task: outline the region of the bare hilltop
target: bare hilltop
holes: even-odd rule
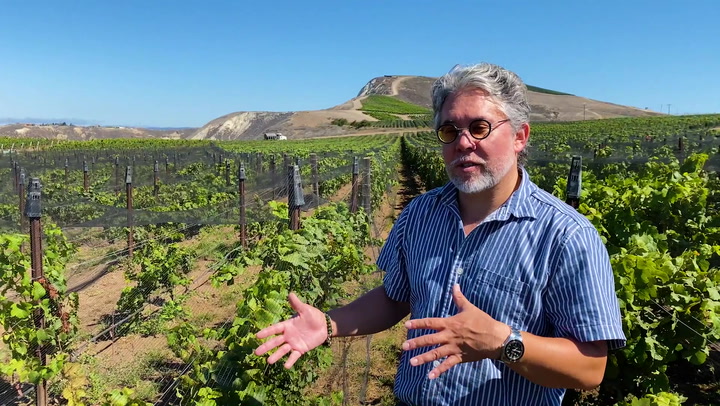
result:
[[[348,123],[378,120],[363,110],[363,101],[373,95],[387,96],[428,109],[431,107],[430,90],[435,77],[386,75],[374,78],[361,88],[356,96],[344,103],[324,110],[285,112],[237,112],[226,114],[211,121],[200,128],[174,129],[152,129],[125,127],[84,126],[49,124],[36,124],[20,123],[0,126],[0,136],[12,137],[78,140],[121,138],[149,138],[215,140],[247,140],[262,139],[265,133],[281,133],[290,139],[363,134],[400,131],[392,128],[368,128],[336,125],[339,120]],[[528,96],[531,107],[531,122],[570,121],[622,117],[656,116],[662,113],[600,101],[535,87],[528,85]]]

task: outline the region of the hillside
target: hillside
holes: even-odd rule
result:
[[[216,140],[262,139],[265,132],[281,132],[289,138],[304,138],[388,132],[397,132],[399,129],[387,129],[369,128],[355,129],[349,126],[340,126],[333,124],[333,120],[344,120],[348,122],[373,121],[377,120],[361,111],[363,102],[369,95],[380,95],[391,96],[408,103],[427,108],[431,107],[430,90],[435,78],[418,76],[399,76],[388,75],[372,79],[360,90],[357,96],[342,104],[324,110],[287,112],[234,112],[214,119],[199,129],[163,130],[123,127],[73,126],[18,124],[0,126],[0,136],[80,140],[115,138],[207,139]],[[660,113],[585,98],[535,87],[529,86],[528,96],[531,107],[531,122],[546,121],[570,121],[619,117],[654,116]]]
[[[548,90],[528,85],[528,100],[531,107],[531,122],[544,121],[576,121],[586,119],[597,119],[619,117],[656,116],[662,114],[646,110],[604,102]],[[385,76],[372,79],[360,92],[357,97],[362,97],[372,94],[393,95],[402,100],[415,104],[431,108],[430,91],[435,78],[414,76]]]
[[[187,138],[197,130],[192,128],[179,130],[178,129],[168,130],[147,129],[143,128],[123,127],[82,126],[68,125],[47,125],[25,124],[12,124],[8,125],[0,126],[0,136],[13,137],[22,137],[67,140],[87,140],[102,139],[125,138],[150,138],[183,139]]]

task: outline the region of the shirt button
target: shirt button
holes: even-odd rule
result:
[[[436,368],[442,363],[438,360],[434,360],[436,361],[433,361],[433,367]]]
[[[456,270],[457,275],[462,275],[464,271],[463,268],[459,267]]]

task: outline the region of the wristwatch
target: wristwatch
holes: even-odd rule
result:
[[[519,361],[523,357],[525,349],[520,331],[513,327],[511,327],[511,333],[503,343],[501,350],[500,360],[505,363],[514,363]]]

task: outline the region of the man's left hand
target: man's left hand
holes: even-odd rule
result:
[[[473,305],[460,291],[460,286],[456,284],[453,288],[453,299],[459,310],[456,315],[444,318],[430,318],[410,320],[404,324],[409,329],[433,329],[437,333],[429,334],[406,341],[402,345],[403,350],[410,350],[421,347],[438,346],[410,360],[411,365],[417,366],[444,358],[446,359],[429,372],[428,378],[433,379],[459,363],[476,361],[488,358],[499,359],[501,347],[504,341],[511,333],[510,327],[505,324],[495,320],[482,310]]]

